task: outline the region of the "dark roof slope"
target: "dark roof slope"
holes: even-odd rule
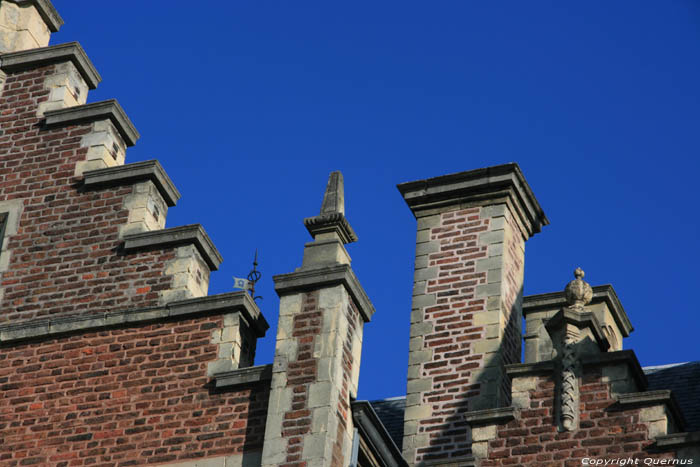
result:
[[[700,431],[700,361],[658,366],[643,367],[643,370],[649,383],[648,390],[670,389],[674,395],[686,420],[686,424],[685,431]]]
[[[404,427],[404,416],[406,400],[404,396],[379,400],[369,402],[389,434],[400,450],[402,446]]]
[[[700,431],[700,361],[666,365],[643,367],[643,369],[648,381],[648,390],[671,389],[680,407],[686,422],[685,431]],[[389,434],[399,448],[402,448],[403,434],[403,420],[405,408],[405,397],[401,396],[380,400],[370,401],[372,407]]]

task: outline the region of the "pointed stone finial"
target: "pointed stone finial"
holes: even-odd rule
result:
[[[320,215],[335,213],[337,212],[343,214],[345,213],[344,204],[344,187],[343,176],[340,171],[333,171],[330,175],[324,196],[320,212]]]
[[[342,173],[339,171],[335,171],[330,174],[319,215],[314,217],[304,219],[304,223],[307,229],[314,239],[323,239],[338,238],[345,244],[356,241],[357,237],[344,215],[344,186]]]
[[[573,307],[583,307],[592,301],[593,293],[591,286],[582,279],[585,275],[584,271],[579,266],[574,272],[575,279],[568,283],[565,289],[565,296],[569,305]]]

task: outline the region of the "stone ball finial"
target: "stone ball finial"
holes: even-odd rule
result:
[[[593,295],[593,291],[590,285],[582,279],[585,275],[584,271],[579,266],[574,272],[575,279],[568,283],[565,289],[565,295],[568,305],[575,307],[582,307],[588,304],[592,299]]]

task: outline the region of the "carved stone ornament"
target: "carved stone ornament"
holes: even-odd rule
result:
[[[561,423],[564,430],[570,431],[576,428],[578,415],[578,386],[577,382],[578,364],[578,359],[576,353],[576,342],[578,335],[574,331],[565,332],[563,346],[563,352],[561,364],[562,373],[561,388]]]
[[[565,296],[568,304],[572,307],[581,308],[589,303],[592,299],[593,295],[593,291],[590,285],[583,280],[585,273],[579,266],[574,272],[575,279],[568,283],[565,289]]]

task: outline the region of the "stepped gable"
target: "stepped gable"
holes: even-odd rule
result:
[[[217,269],[222,259],[201,225],[164,229],[167,211],[181,196],[158,161],[126,163],[126,149],[136,143],[140,134],[116,100],[87,103],[88,92],[99,84],[101,77],[81,46],[73,43],[6,51],[0,55],[1,84],[0,105],[0,173],[5,181],[0,187],[0,211],[8,213],[0,263],[2,308],[0,324],[72,315],[161,306],[169,302],[207,295],[210,272]],[[3,9],[12,8],[20,12],[20,23],[58,17],[49,2],[15,2],[8,6],[3,1]],[[55,20],[45,27],[55,30]]]
[[[194,459],[218,459],[221,465],[241,465],[261,457],[270,384],[268,366],[254,367],[256,342],[270,327],[246,290],[208,296],[209,273],[219,268],[222,258],[201,224],[165,227],[168,208],[175,206],[181,195],[158,161],[126,163],[126,150],[140,139],[135,126],[116,100],[88,103],[88,92],[101,82],[100,75],[78,42],[49,46],[50,33],[63,23],[49,0],[0,0],[0,440],[0,465],[122,465],[180,463],[195,465]]]

